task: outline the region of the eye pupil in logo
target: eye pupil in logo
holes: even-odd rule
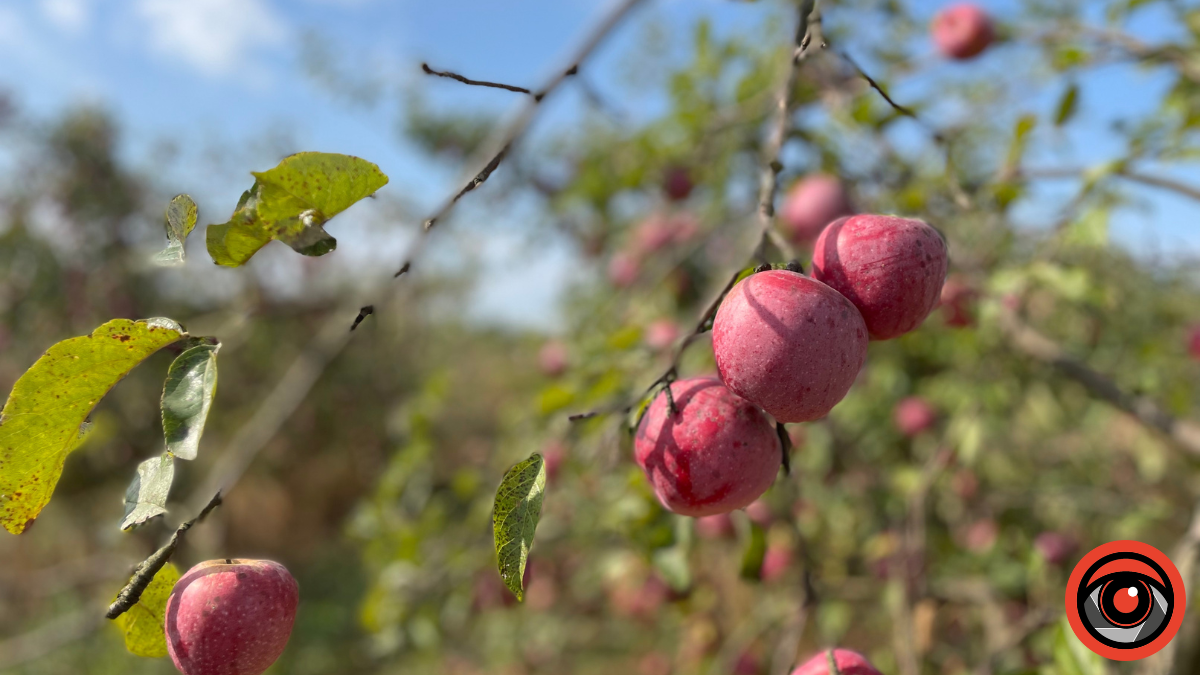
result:
[[[1115,660],[1132,660],[1144,658],[1160,650],[1178,631],[1186,604],[1181,577],[1169,558],[1153,547],[1136,541],[1118,541],[1103,545],[1086,554],[1072,572],[1066,592],[1067,616],[1074,632],[1083,644],[1101,656]]]

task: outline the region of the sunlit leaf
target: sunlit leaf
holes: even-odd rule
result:
[[[180,459],[190,460],[196,458],[200,440],[217,385],[217,368],[216,357],[220,344],[210,339],[201,341],[182,352],[170,366],[164,386],[161,405],[163,426],[167,450]]]
[[[119,529],[127,530],[142,524],[152,518],[167,513],[165,506],[174,477],[174,458],[169,452],[162,455],[146,460],[139,464],[136,475],[127,489],[125,497],[125,512]]]
[[[542,455],[536,454],[511,468],[506,474],[496,494],[493,515],[494,539],[499,574],[506,587],[514,593],[518,600],[523,600],[523,576],[541,511],[546,483],[546,472]]]
[[[1068,620],[1064,617],[1060,622],[1053,646],[1053,653],[1054,661],[1060,675],[1104,675],[1108,672],[1103,658],[1089,649],[1080,641],[1071,628]]]
[[[1079,89],[1077,83],[1071,83],[1064,92],[1057,105],[1054,121],[1055,126],[1062,126],[1073,117],[1077,109]]]
[[[29,526],[48,502],[59,479],[67,455],[79,445],[87,429],[87,417],[103,396],[132,369],[156,351],[184,336],[183,329],[174,321],[159,318],[140,321],[117,319],[100,326],[90,335],[68,339],[53,346],[18,379],[0,416],[0,522],[10,533],[19,534]]]
[[[198,214],[197,206],[190,196],[183,193],[173,198],[169,203],[166,210],[165,221],[166,234],[169,242],[167,248],[155,255],[154,262],[160,265],[169,266],[175,266],[183,264],[185,259],[185,243],[188,236],[196,225]]]
[[[373,194],[389,181],[375,164],[353,156],[315,152],[305,152],[289,156],[272,170],[252,173],[257,178],[252,188],[243,195],[228,222],[207,227],[206,241],[210,254],[218,265],[240,266],[273,238],[282,241],[303,255],[322,256],[336,248],[336,240],[323,229],[325,223],[358,201]]]
[[[127,650],[134,655],[152,658],[160,658],[168,655],[165,634],[165,618],[167,600],[180,577],[180,572],[173,563],[168,563],[158,571],[135,605],[115,619],[115,624],[123,634]]]

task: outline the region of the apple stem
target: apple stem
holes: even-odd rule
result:
[[[784,424],[780,422],[776,422],[776,432],[780,442],[782,459],[781,461],[785,476],[790,475],[790,455],[792,447],[790,436]]]
[[[826,650],[826,654],[828,665],[828,671],[829,675],[842,675],[840,670],[837,665],[833,648]]]

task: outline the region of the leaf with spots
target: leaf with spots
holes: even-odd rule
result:
[[[523,600],[523,576],[541,511],[546,483],[546,471],[544,461],[540,454],[535,453],[526,460],[514,466],[506,473],[496,494],[493,517],[495,548],[500,576],[507,588],[512,591],[519,601]]]
[[[129,530],[167,512],[165,506],[173,480],[174,472],[174,458],[171,453],[165,452],[160,456],[143,461],[138,467],[135,477],[127,489],[125,497],[125,512],[120,526],[120,530]]]
[[[54,345],[17,380],[0,415],[0,522],[10,533],[19,534],[29,526],[48,502],[61,475],[66,456],[82,443],[88,427],[87,418],[101,398],[136,366],[163,347],[177,341],[186,335],[181,326],[171,320],[159,318],[140,321],[117,319],[100,326],[89,335],[68,339]]]
[[[168,655],[165,634],[165,617],[167,601],[180,576],[178,568],[172,563],[167,563],[156,574],[135,605],[115,619],[115,624],[123,634],[127,650],[134,655],[151,658],[160,658]]]
[[[189,195],[181,194],[173,198],[167,206],[165,217],[165,227],[168,240],[167,248],[155,255],[153,259],[156,264],[167,266],[177,266],[183,264],[185,260],[185,251],[184,246],[187,238],[196,225],[198,214],[198,209],[196,204]]]
[[[315,152],[304,152],[286,157],[276,168],[263,172],[252,172],[256,179],[252,188],[243,195],[229,222],[207,227],[206,240],[210,254],[218,265],[241,266],[273,238],[282,241],[303,255],[320,256],[336,249],[336,240],[323,229],[325,223],[358,201],[373,194],[388,182],[388,178],[375,164],[353,156]]]
[[[161,402],[163,426],[167,451],[180,459],[191,460],[197,457],[199,443],[217,386],[217,369],[216,356],[221,344],[212,338],[198,338],[192,340],[187,347],[170,366],[165,383]]]

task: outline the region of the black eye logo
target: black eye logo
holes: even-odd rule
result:
[[[1080,614],[1089,633],[1102,644],[1119,649],[1134,649],[1150,643],[1161,634],[1168,624],[1174,610],[1174,592],[1164,570],[1147,556],[1131,552],[1108,554],[1092,565],[1084,575],[1084,583],[1077,592]]]
[[[1139,659],[1156,652],[1174,636],[1182,619],[1183,610],[1182,583],[1178,571],[1168,558],[1156,549],[1140,542],[1125,541],[1106,544],[1090,552],[1076,567],[1071,576],[1067,591],[1068,617],[1075,633],[1085,645],[1100,655],[1119,660]]]

